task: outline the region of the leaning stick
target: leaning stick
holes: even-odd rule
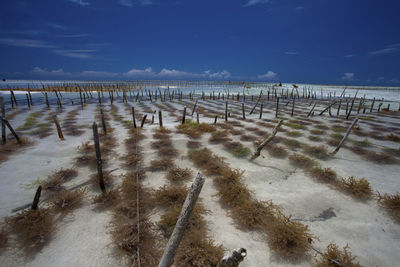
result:
[[[41,194],[42,186],[40,185],[37,189],[37,190],[35,194],[34,199],[32,203],[31,208],[33,210],[37,210]]]
[[[0,119],[2,122],[3,123],[7,126],[17,141],[19,145],[20,144],[22,143],[16,132],[14,130],[8,121],[8,119],[7,121],[4,117],[0,116]]]
[[[2,132],[2,144],[6,144],[6,127],[4,122],[2,121],[1,120]],[[4,119],[5,117],[5,111],[4,100],[3,96],[0,96],[0,103],[1,115]]]
[[[250,115],[253,113],[258,104],[260,100],[262,95],[262,91],[261,91],[256,103],[249,114]],[[253,98],[253,95],[252,96]]]
[[[359,119],[358,116],[353,120],[353,121],[347,130],[344,136],[340,142],[337,147],[331,154],[331,155],[335,155],[339,150],[347,138],[350,133],[352,129]]]
[[[61,139],[59,140],[64,140],[64,136],[63,135],[62,130],[59,123],[57,118],[56,115],[53,115],[53,119],[54,123],[55,123],[59,138]]]
[[[333,102],[333,103],[329,105],[322,111],[321,111],[319,115],[321,115],[319,116],[323,115],[323,113],[327,111],[329,109],[335,104],[338,102],[336,101]]]
[[[175,254],[177,250],[182,239],[184,233],[189,221],[189,219],[205,181],[201,173],[198,173],[196,179],[192,185],[183,205],[181,211],[174,229],[168,242],[158,267],[168,267],[172,265],[174,261]]]
[[[311,109],[307,115],[308,118],[312,113],[317,103],[317,101],[316,101]]]
[[[261,150],[270,142],[277,133],[280,126],[282,125],[283,121],[284,120],[279,120],[278,124],[275,127],[272,132],[270,136],[263,141],[258,147],[254,153],[251,158],[251,160],[253,160],[259,157],[260,155]]]

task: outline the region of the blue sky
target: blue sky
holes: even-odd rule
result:
[[[400,1],[352,0],[163,0],[3,0],[0,12],[0,76],[9,79],[87,79],[94,80],[127,79],[185,79],[208,80],[241,80],[333,84],[400,85],[400,15]]]

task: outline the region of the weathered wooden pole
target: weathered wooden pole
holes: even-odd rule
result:
[[[62,130],[59,123],[57,118],[56,115],[52,115],[54,116],[52,117],[54,122],[55,123],[59,138],[61,139],[59,140],[64,140],[64,136],[63,135]]]
[[[356,117],[348,128],[345,134],[336,148],[331,154],[331,155],[335,155],[339,150],[347,138],[350,133],[352,129],[359,119],[359,118],[357,115]]]
[[[307,115],[308,118],[312,113],[317,103],[317,102],[316,100],[313,106]]]
[[[12,97],[16,106],[18,106],[18,104],[14,93],[13,90],[10,90],[11,94]]]
[[[370,112],[374,111],[373,110],[374,105],[375,101],[375,97],[374,97],[370,108]]]
[[[142,129],[143,127],[147,117],[147,114],[145,114],[142,119],[141,126]]]
[[[276,108],[276,112],[275,116],[277,119],[279,112],[279,97],[277,97]]]
[[[0,119],[2,122],[3,123],[7,126],[15,138],[17,140],[18,144],[22,144],[22,143],[19,137],[10,124],[3,116],[0,116]]]
[[[353,107],[355,101],[355,97],[352,101],[349,112],[347,114],[346,119],[348,119],[350,117]]]
[[[293,100],[291,113],[291,117],[293,117],[294,113],[295,102],[295,98],[291,99]]]
[[[204,184],[205,179],[203,177],[201,173],[198,173],[196,178],[193,183],[185,200],[183,205],[179,216],[174,229],[167,244],[166,248],[160,261],[158,267],[169,267],[173,264],[175,255],[181,241],[184,233],[189,221],[190,216],[195,206],[196,202]]]
[[[198,99],[196,99],[196,101],[193,107],[191,115],[192,117],[194,113],[197,105]]]
[[[246,120],[245,111],[245,106],[243,102],[242,105],[242,119],[245,120]]]
[[[136,123],[135,114],[135,110],[133,106],[132,109],[132,113],[133,125],[135,129],[136,127]]]
[[[272,132],[270,136],[263,141],[258,147],[252,156],[250,160],[253,160],[259,157],[260,155],[261,150],[270,142],[277,133],[278,130],[281,125],[282,125],[283,121],[284,120],[279,120],[278,124],[275,127]]]
[[[337,103],[337,101],[334,101],[334,102],[330,104],[322,111],[321,111],[319,115],[323,115],[323,113],[330,109],[333,105]]]
[[[184,106],[183,115],[182,120],[182,124],[186,123],[185,122],[186,114],[186,106]]]
[[[33,106],[32,96],[31,95],[30,90],[28,90],[28,93],[30,101],[30,105]]]
[[[160,109],[159,114],[159,123],[160,127],[163,127],[162,115],[162,111]]]
[[[261,91],[256,103],[249,114],[250,115],[253,113],[258,104],[260,100],[262,95],[262,91]],[[252,102],[253,100],[253,94],[252,96]]]
[[[26,96],[28,109],[30,109],[30,102],[28,94],[26,92]]]
[[[83,108],[83,104],[82,93],[81,89],[79,88],[80,102],[82,108]]]
[[[105,190],[104,179],[103,181],[102,162],[101,155],[99,138],[97,126],[96,122],[93,122],[93,127],[92,125],[93,130],[94,142],[95,146],[96,158],[97,170],[99,185],[101,190],[103,191]]]
[[[262,119],[263,107],[263,102],[261,103],[260,112],[259,119]]]
[[[104,135],[107,135],[107,132],[105,120],[104,116],[103,109],[100,109],[101,119],[103,131]]]
[[[48,95],[46,91],[45,94],[45,101],[48,109],[50,107],[49,104]]]
[[[197,107],[196,114],[196,120],[198,124],[199,122],[199,110]]]
[[[228,120],[228,101],[226,101],[225,106],[225,122],[229,121]]]
[[[6,126],[4,122],[3,123],[3,119],[1,122],[2,131],[1,129],[2,133],[2,143],[3,145],[6,144]],[[0,96],[0,103],[1,115],[4,119],[5,117],[5,109],[4,100],[3,96]]]
[[[42,186],[40,185],[37,189],[35,194],[34,199],[32,203],[31,208],[33,210],[37,210],[38,208],[38,206],[41,194]]]
[[[339,116],[340,112],[340,110],[342,101],[340,98],[339,103],[336,116]]]
[[[215,116],[214,124],[218,123],[217,122],[218,115]]]

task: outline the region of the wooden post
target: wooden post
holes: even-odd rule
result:
[[[57,119],[56,115],[53,115],[53,120],[56,126],[59,138],[61,139],[59,140],[64,140],[64,137],[59,123]]]
[[[92,128],[93,128],[93,132],[95,148],[96,156],[97,170],[99,185],[101,190],[103,191],[105,190],[104,179],[103,181],[102,163],[100,147],[98,132],[97,126],[96,122],[94,122]]]
[[[379,103],[378,107],[377,112],[380,112],[381,107],[383,104],[384,103]]]
[[[339,102],[339,106],[338,107],[336,116],[339,116],[340,112],[341,104],[342,100],[340,98]]]
[[[173,264],[175,255],[181,241],[186,228],[189,221],[190,216],[195,206],[196,202],[204,184],[205,179],[203,177],[201,173],[198,173],[196,179],[192,185],[183,205],[179,216],[174,229],[168,242],[165,250],[158,266],[159,267],[169,267]]]
[[[12,97],[16,106],[18,106],[18,104],[14,93],[13,90],[10,90],[11,94]]]
[[[374,105],[375,101],[375,97],[374,97],[370,108],[370,112],[374,111],[373,110]]]
[[[328,105],[323,111],[321,111],[319,115],[323,115],[323,113],[327,111],[329,109],[335,104],[338,102],[336,101],[332,102],[334,103]]]
[[[182,124],[186,123],[185,122],[186,112],[186,106],[184,106],[183,115],[182,120]]]
[[[197,105],[198,100],[196,98],[196,101],[192,110],[192,112],[191,116],[193,116],[194,113]]]
[[[0,116],[0,119],[2,122],[3,123],[7,126],[15,138],[17,140],[18,144],[22,144],[22,143],[19,137],[10,124],[3,116]]]
[[[83,109],[83,102],[82,97],[82,93],[81,89],[79,89],[80,101],[81,106]]]
[[[28,90],[28,93],[30,101],[30,105],[33,106],[32,96],[31,95],[30,90]]]
[[[283,121],[284,120],[279,120],[278,124],[275,127],[272,132],[270,136],[263,141],[258,147],[254,153],[251,158],[251,160],[253,160],[259,157],[260,155],[261,150],[270,142],[277,133],[278,130],[281,125],[282,125]]]
[[[1,129],[2,133],[2,143],[3,145],[6,144],[6,126],[4,122],[3,121],[2,119],[1,123],[2,131]],[[4,119],[5,117],[5,111],[4,100],[3,96],[0,96],[0,103],[1,115]]]
[[[163,127],[162,115],[162,111],[160,109],[159,114],[159,123],[160,127]]]
[[[147,114],[145,114],[142,119],[141,126],[142,129],[143,127],[147,117]]]
[[[198,124],[199,122],[199,110],[197,107],[196,114],[196,120]]]
[[[218,116],[216,115],[215,117],[214,124],[218,123],[217,122],[217,120]]]
[[[133,106],[132,108],[132,112],[133,124],[134,128],[136,128],[136,123],[135,114],[135,110]]]
[[[226,101],[225,106],[225,122],[229,121],[228,120],[228,101]]]
[[[46,91],[45,93],[45,99],[47,107],[48,108],[49,108],[49,104],[48,95]]]
[[[291,113],[291,117],[293,117],[294,113],[295,102],[295,98],[291,99],[293,100]]]
[[[359,119],[358,115],[353,121],[349,127],[348,128],[345,134],[340,142],[336,148],[331,154],[331,155],[335,155],[339,150],[347,138],[350,133],[352,129]]]
[[[262,95],[262,91],[261,91],[256,103],[249,114],[250,115],[253,113],[260,100]],[[252,102],[253,100],[253,94],[252,96]]]
[[[277,118],[279,113],[279,97],[277,97],[276,109],[276,113],[275,117]]]
[[[307,115],[308,118],[312,113],[317,103],[317,102],[316,100],[313,106]]]
[[[30,102],[28,94],[26,92],[27,105],[30,110]]]
[[[34,199],[32,203],[31,208],[33,210],[37,210],[38,208],[38,206],[41,194],[42,186],[40,185],[37,189],[36,193],[35,194]]]
[[[356,98],[353,98],[350,108],[350,109],[346,117],[347,120],[351,114],[353,107],[355,99]]]
[[[263,102],[261,103],[260,112],[259,119],[262,119],[263,107]]]
[[[101,118],[102,126],[104,134],[105,135],[107,135],[107,132],[105,120],[104,116],[103,109],[100,109]]]
[[[245,106],[243,102],[242,105],[242,116],[243,120],[246,120],[245,113]]]

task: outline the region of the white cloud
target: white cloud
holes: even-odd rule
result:
[[[39,67],[34,67],[34,69],[29,72],[30,75],[39,76],[56,77],[62,77],[69,76],[72,74],[68,72],[64,72],[63,69],[61,69],[49,71],[45,69],[43,69]]]
[[[151,69],[153,68],[149,67],[143,70],[139,69],[132,69],[124,73],[123,72],[123,76],[128,77],[133,77],[131,78],[138,77],[153,77],[157,74]]]
[[[153,4],[152,0],[119,0],[119,3],[121,6],[132,7],[135,5],[146,6],[152,5]]]
[[[340,78],[339,79],[339,80],[346,81],[355,81],[355,74],[353,73],[347,72],[349,73],[344,73],[342,77]]]
[[[227,79],[231,77],[231,74],[226,70],[221,71],[223,72],[217,72],[213,73],[209,70],[205,71],[203,71],[202,74],[205,78],[206,77],[213,79]]]
[[[346,58],[351,58],[356,56],[356,54],[349,54],[344,56]]]
[[[73,3],[77,4],[81,6],[87,6],[91,4],[88,2],[86,2],[82,0],[67,0]]]
[[[288,51],[284,53],[287,55],[298,55],[298,52],[294,51]]]
[[[8,38],[0,38],[0,44],[18,47],[22,47],[41,48],[54,48],[55,46],[45,41],[29,39]]]
[[[66,26],[55,23],[49,23],[48,25],[53,28],[57,30],[62,30],[64,31],[68,29],[68,27],[66,27]]]
[[[400,51],[400,44],[391,44],[393,45],[389,45],[382,49],[369,52],[368,54],[371,56],[376,56],[380,55],[396,53],[396,52]]]
[[[86,58],[90,58],[94,55],[90,54],[94,52],[97,50],[54,50],[55,53],[65,57],[78,58],[84,59]]]
[[[246,7],[253,6],[259,4],[265,4],[269,2],[269,0],[250,0],[243,6]]]
[[[101,79],[112,78],[145,79],[211,79],[215,80],[224,79],[228,79],[232,75],[226,70],[219,72],[211,72],[210,70],[204,71],[200,73],[195,73],[172,69],[163,68],[160,72],[156,72],[150,67],[143,69],[132,69],[126,72],[119,73],[119,72],[96,71],[92,70],[88,70],[80,72],[76,72],[72,73],[68,72],[64,72],[62,69],[50,71],[37,67],[28,73],[31,75],[34,76],[64,77],[77,78],[97,78]],[[90,50],[69,50],[69,53],[76,53],[78,54],[87,51],[92,51]]]
[[[270,80],[277,80],[278,78],[277,73],[276,73],[272,71],[269,71],[265,74],[256,76],[259,78],[257,79]]]

